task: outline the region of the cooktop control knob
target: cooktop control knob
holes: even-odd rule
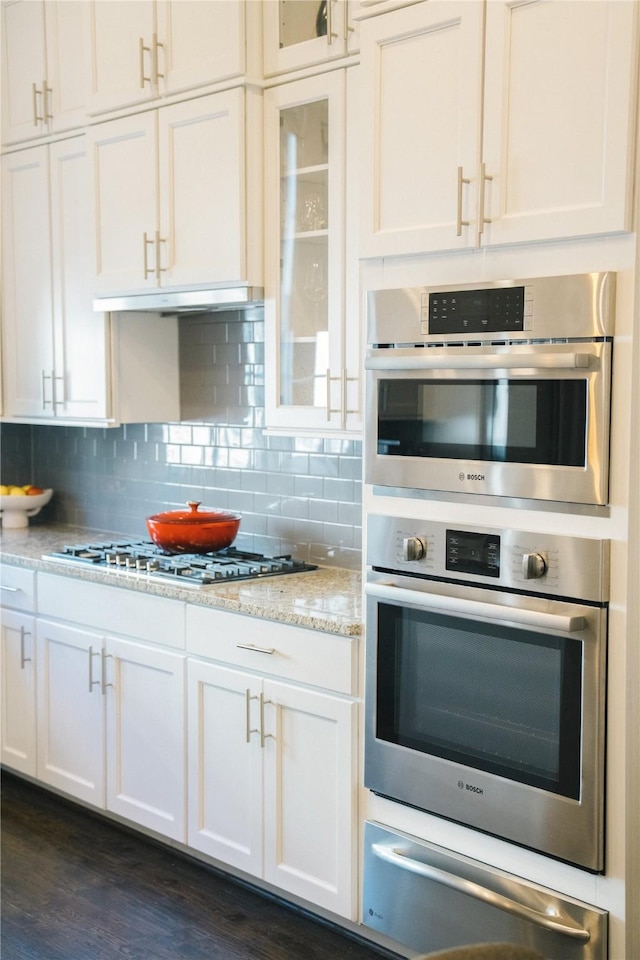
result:
[[[525,580],[541,578],[547,571],[547,564],[545,558],[539,553],[525,553],[522,557],[522,575]]]
[[[404,561],[417,561],[423,559],[426,554],[426,544],[424,540],[416,536],[411,536],[403,539],[402,550],[402,556]]]

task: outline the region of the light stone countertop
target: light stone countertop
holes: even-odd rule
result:
[[[361,576],[359,571],[335,567],[320,567],[314,571],[219,584],[198,588],[151,581],[139,575],[108,573],[92,566],[78,566],[42,559],[42,555],[60,549],[63,545],[110,539],[112,534],[87,528],[62,525],[33,524],[27,528],[2,530],[0,541],[0,553],[4,563],[83,580],[115,586],[164,597],[217,608],[348,637],[358,637],[362,632]],[[123,539],[122,535],[115,534],[112,539]]]

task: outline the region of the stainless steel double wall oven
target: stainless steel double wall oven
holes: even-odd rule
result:
[[[540,532],[535,520],[524,530],[513,508],[606,516],[609,493],[609,451],[615,274],[595,274],[369,292],[367,312],[365,479],[374,495],[403,497],[402,517],[371,511],[367,519],[366,594],[365,784],[372,792],[595,873],[604,872],[605,735],[609,550],[608,540]],[[365,831],[363,922],[424,952],[464,943],[465,925],[456,909],[472,916],[475,939],[502,939],[529,944],[553,960],[606,960],[606,911],[570,899],[400,832],[397,825],[368,822]],[[472,524],[456,504],[477,503]],[[424,499],[441,500],[437,512]],[[574,516],[563,530],[577,530]]]

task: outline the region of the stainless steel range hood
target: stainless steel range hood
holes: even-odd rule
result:
[[[170,291],[172,290],[157,291],[125,296],[107,296],[94,299],[93,310],[103,312],[111,312],[140,311],[174,315],[180,314],[240,310],[247,307],[262,304],[265,295],[262,287],[228,287],[198,290]]]

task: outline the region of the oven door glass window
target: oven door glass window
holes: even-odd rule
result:
[[[544,464],[584,467],[586,453],[587,379],[450,380],[388,378],[378,382],[378,455]]]
[[[580,641],[380,603],[378,639],[376,738],[576,799],[580,793],[580,736],[582,689],[582,645]]]

